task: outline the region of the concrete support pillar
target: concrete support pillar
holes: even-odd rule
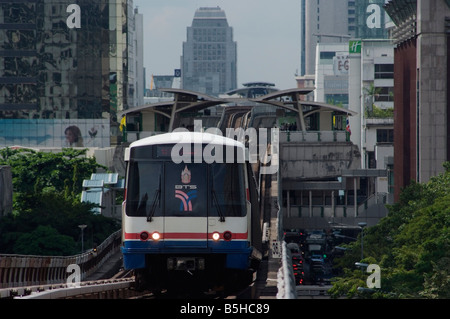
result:
[[[290,204],[290,192],[291,191],[287,190],[287,216],[290,217],[291,217]]]
[[[358,210],[357,203],[357,177],[354,177],[354,217],[357,217],[357,208]]]
[[[334,193],[336,192],[332,191],[331,194],[331,202],[332,212],[332,216],[335,217],[335,212],[334,197]]]
[[[309,194],[309,214],[311,218],[312,216],[312,192],[310,189]]]

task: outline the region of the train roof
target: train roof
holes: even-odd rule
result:
[[[238,147],[245,148],[244,144],[236,140],[219,135],[215,134],[199,132],[175,132],[155,135],[153,136],[141,139],[130,144],[130,148],[135,147],[151,145],[164,144],[192,143],[210,144],[230,146],[234,146]]]

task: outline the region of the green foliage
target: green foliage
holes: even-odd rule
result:
[[[334,286],[327,292],[333,297],[339,297],[343,295],[350,299],[358,295],[357,288],[365,286],[365,282],[367,275],[360,270],[351,270],[345,267],[343,276],[335,278],[332,282]]]
[[[29,233],[24,233],[20,235],[14,245],[14,250],[17,254],[51,256],[55,254],[55,252],[59,252],[63,255],[74,255],[79,252],[76,248],[75,240],[72,237],[60,234],[57,230],[50,226],[45,226],[39,225],[36,229]]]
[[[39,190],[50,189],[57,191],[64,190],[65,186],[70,185],[70,193],[77,194],[81,192],[82,185],[81,183],[83,179],[89,179],[91,174],[95,172],[98,168],[106,168],[96,163],[95,158],[86,158],[87,149],[80,150],[70,149],[64,149],[59,153],[42,152],[26,149],[11,149],[7,148],[0,150],[0,165],[7,165],[12,167],[14,192],[17,193],[29,194]],[[69,180],[71,183],[67,184]]]
[[[446,172],[435,177],[425,184],[413,183],[402,191],[399,202],[389,207],[389,215],[381,220],[377,225],[366,229],[364,235],[364,256],[372,259],[371,263],[375,263],[381,266],[381,290],[373,296],[389,298],[450,298],[450,290],[449,286],[450,276],[449,268],[450,252],[450,165],[445,163]],[[334,296],[345,295],[353,297],[358,295],[349,283],[355,283],[357,273],[353,272],[355,262],[359,260],[360,246],[360,240],[348,245],[349,250],[336,264],[343,270],[343,275],[335,280],[333,290]]]
[[[372,110],[366,110],[365,113],[365,117],[368,118],[393,118],[394,116],[394,108],[389,108],[383,109],[378,107],[374,104],[373,106],[372,104]]]
[[[84,224],[88,226],[85,231],[85,247],[91,246],[95,243],[99,244],[113,232],[120,228],[119,224],[114,220],[92,213],[93,204],[80,202],[80,196],[83,179],[87,179],[99,168],[104,168],[92,158],[86,158],[86,150],[65,149],[59,153],[51,153],[37,152],[30,150],[12,150],[8,148],[0,150],[0,165],[11,165],[13,175],[14,201],[14,214],[0,218],[0,252],[12,254],[55,255],[63,256],[75,254],[81,252],[81,232],[78,225]]]

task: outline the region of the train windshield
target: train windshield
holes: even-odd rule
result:
[[[129,174],[127,193],[127,200],[126,213],[130,216],[160,216],[162,211],[161,198],[162,177],[163,169],[163,163],[159,162],[139,161],[130,161]]]
[[[126,212],[128,216],[138,216],[150,218],[159,216],[196,217],[217,216],[222,218],[246,216],[246,209],[243,164],[235,163],[214,163],[210,165],[203,163],[183,163],[177,164],[171,161],[161,161],[135,160],[130,162],[128,180]]]
[[[236,217],[245,216],[245,191],[243,173],[243,164],[231,163],[213,163],[211,166],[211,200],[212,216],[218,216],[222,217],[231,216]]]
[[[207,165],[200,163],[194,163],[186,164],[182,163],[178,164],[171,162],[165,162],[165,216],[194,217],[203,217],[207,215],[207,205],[208,201],[207,196],[208,191],[207,174]]]

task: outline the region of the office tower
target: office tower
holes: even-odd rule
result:
[[[220,7],[201,7],[195,13],[191,27],[187,27],[187,40],[183,44],[183,54],[181,58],[182,84],[183,89],[204,93],[213,96],[217,96],[221,94],[237,88],[237,45],[233,38],[233,29],[228,24],[225,13]]]
[[[316,43],[334,43],[347,42],[349,38],[353,35],[349,27],[349,6],[356,1],[342,0],[301,0],[301,53],[301,76],[306,75],[310,75],[315,73]]]
[[[0,146],[18,145],[36,147],[63,147],[67,146],[96,147],[110,146],[111,140],[111,128],[117,124],[117,113],[128,108],[129,101],[128,96],[133,92],[128,72],[130,51],[128,45],[132,38],[128,34],[130,17],[134,15],[132,8],[132,0],[60,0],[56,1],[38,0],[5,0],[0,2]]]
[[[128,38],[128,82],[128,100],[127,104],[129,108],[144,105],[145,86],[144,67],[144,56],[143,25],[143,14],[139,13],[138,7],[133,9],[133,1],[128,1],[128,30],[127,34]]]

